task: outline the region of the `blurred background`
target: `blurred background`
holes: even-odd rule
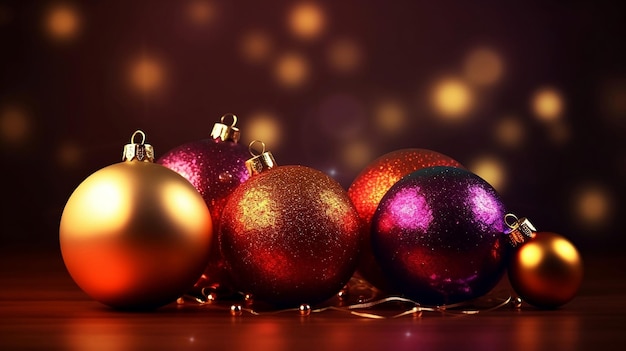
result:
[[[322,170],[347,188],[366,165],[381,155],[401,148],[426,148],[448,155],[491,183],[500,192],[510,212],[529,217],[538,229],[557,232],[571,239],[583,252],[617,250],[626,243],[620,221],[625,213],[626,141],[626,13],[619,2],[577,1],[379,1],[224,1],[220,0],[112,1],[0,1],[0,83],[1,247],[8,249],[19,247],[58,248],[58,227],[64,204],[78,184],[93,172],[120,160],[121,150],[136,129],[143,129],[158,156],[181,144],[208,137],[214,123],[225,113],[235,113],[244,143],[261,138],[280,164],[300,164]]]

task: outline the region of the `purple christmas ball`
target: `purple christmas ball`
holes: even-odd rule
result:
[[[209,262],[203,275],[195,285],[200,288],[209,287],[229,289],[231,284],[228,277],[223,260],[219,252],[219,246],[217,242],[217,232],[222,212],[228,197],[238,186],[251,177],[244,163],[251,157],[248,148],[232,140],[206,139],[190,142],[179,146],[166,153],[156,162],[175,171],[187,179],[203,197],[210,211],[213,222],[213,237],[210,252]]]
[[[452,167],[432,167],[419,170],[404,177],[391,187],[380,202],[372,221],[372,245],[377,262],[399,292],[421,303],[435,305],[456,303],[482,296],[491,290],[499,281],[504,273],[507,251],[504,216],[505,208],[498,194],[486,181],[469,171]]]
[[[246,160],[251,157],[248,148],[236,142],[217,139],[203,139],[181,145],[169,151],[159,158],[157,162],[177,172],[187,179],[201,194],[210,210],[214,220],[218,221],[226,201],[227,196],[239,185],[248,179],[250,175],[245,165]]]

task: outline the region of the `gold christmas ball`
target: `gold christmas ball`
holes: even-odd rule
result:
[[[580,254],[574,245],[561,235],[550,232],[536,232],[534,238],[525,243],[514,253],[509,265],[509,279],[514,290],[527,302],[539,308],[555,308],[563,305],[573,299],[581,285],[583,277],[583,266]]]
[[[159,307],[174,301],[189,290],[201,275],[208,261],[212,232],[212,223],[209,211],[202,197],[187,180],[172,170],[151,162],[141,162],[136,159],[111,165],[92,174],[77,187],[66,204],[60,221],[60,247],[66,267],[75,282],[92,298],[115,308],[126,309],[149,309]]]

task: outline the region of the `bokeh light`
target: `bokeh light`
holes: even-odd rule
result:
[[[69,169],[77,167],[80,163],[82,159],[82,152],[80,147],[76,143],[69,141],[65,141],[57,148],[56,155],[57,162],[61,167]]]
[[[468,85],[462,80],[454,78],[445,78],[440,80],[434,85],[432,93],[432,103],[435,110],[440,116],[451,120],[455,120],[465,116],[471,109],[473,102],[472,92]]]
[[[366,166],[372,159],[373,151],[369,143],[361,141],[354,141],[346,143],[342,153],[342,163],[350,169],[355,171],[360,170]]]
[[[538,89],[533,95],[531,103],[533,112],[538,119],[548,122],[554,121],[560,118],[564,109],[564,102],[561,93],[555,89],[550,87]]]
[[[354,40],[344,38],[342,39],[338,39],[332,42],[329,47],[327,53],[327,57],[329,65],[333,70],[339,73],[350,73],[359,69],[362,63],[362,59],[363,59],[361,50],[359,46]]]
[[[487,155],[485,156],[481,156],[476,158],[469,163],[469,170],[483,179],[498,191],[502,192],[506,189],[507,175],[506,168],[501,160],[493,156]]]
[[[275,78],[281,85],[287,88],[296,88],[304,84],[308,80],[310,72],[309,71],[309,65],[305,57],[297,53],[292,52],[281,55],[278,59],[275,66]]]
[[[32,125],[30,117],[22,108],[15,106],[5,106],[0,113],[0,141],[4,144],[11,146],[19,146],[25,144],[30,138],[32,131]]]
[[[296,37],[303,39],[312,39],[317,37],[322,33],[325,28],[326,16],[322,8],[316,2],[301,2],[292,7],[288,15],[288,24],[291,31]]]
[[[611,219],[613,212],[613,200],[608,190],[603,186],[596,184],[588,184],[580,187],[574,192],[574,217],[582,225],[591,229],[599,228],[605,225]]]
[[[374,108],[374,113],[376,125],[378,129],[386,133],[393,134],[400,132],[406,127],[407,121],[407,112],[404,106],[398,101],[391,99],[387,99],[379,102]]]
[[[275,150],[277,149],[281,142],[282,132],[282,128],[279,117],[274,114],[267,112],[257,112],[250,115],[246,120],[245,129],[242,133],[245,133],[246,138],[250,138],[250,140],[258,140],[262,141],[267,145],[268,149]]]
[[[239,47],[242,57],[247,61],[251,63],[258,63],[267,61],[271,55],[273,45],[271,37],[266,33],[260,30],[252,30],[242,36]]]
[[[464,73],[467,80],[477,85],[486,86],[496,83],[501,77],[504,69],[503,62],[499,55],[494,51],[488,48],[479,48],[470,52],[466,58],[464,64]]]
[[[496,123],[495,128],[495,137],[498,143],[506,147],[515,148],[519,148],[523,143],[525,136],[525,129],[522,121],[518,118],[511,116],[507,116]]]
[[[191,23],[198,25],[205,25],[211,23],[216,18],[217,12],[216,6],[213,1],[203,0],[191,0],[188,4],[186,9],[187,11],[187,15]]]
[[[77,35],[80,28],[81,21],[77,9],[68,4],[59,4],[50,8],[45,16],[45,24],[44,22],[45,29],[49,36],[56,40],[65,41],[73,38]]]
[[[164,79],[164,73],[163,68],[160,62],[154,58],[147,56],[142,56],[132,64],[130,77],[133,87],[140,91],[145,93],[152,92],[158,89],[162,86]]]

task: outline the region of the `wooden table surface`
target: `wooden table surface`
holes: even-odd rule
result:
[[[428,349],[517,350],[623,350],[626,346],[626,260],[619,255],[596,254],[585,257],[585,280],[578,296],[559,310],[538,310],[526,305],[517,310],[509,306],[472,315],[461,316],[436,312],[424,312],[421,317],[407,316],[395,319],[369,319],[338,311],[325,311],[303,317],[294,312],[258,316],[246,314],[235,318],[227,312],[192,303],[180,305],[174,303],[152,312],[136,313],[114,311],[88,298],[73,282],[65,270],[59,254],[54,250],[2,250],[0,277],[0,350],[38,349],[45,350],[308,350],[420,350]],[[507,286],[506,276],[499,287]]]

